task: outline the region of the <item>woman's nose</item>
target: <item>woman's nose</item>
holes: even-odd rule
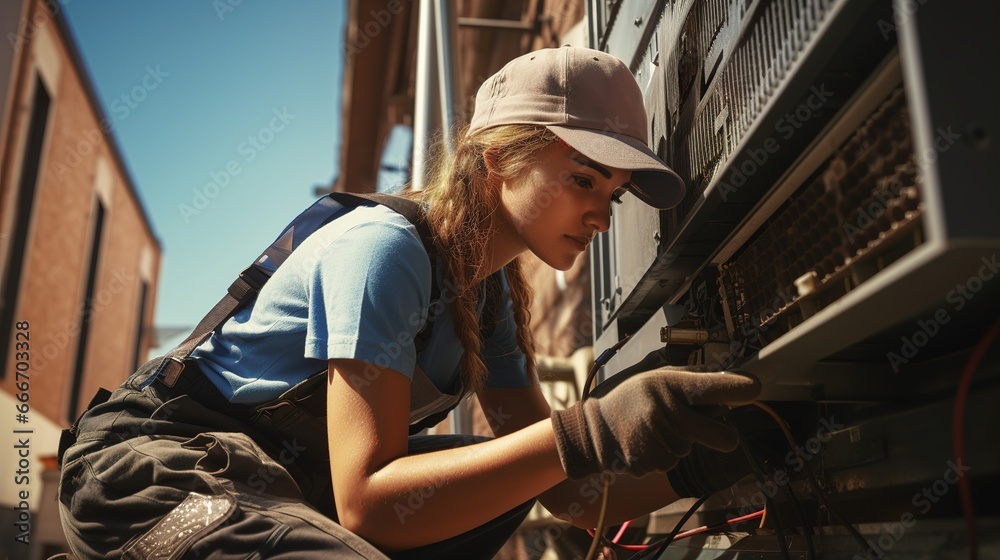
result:
[[[610,205],[599,205],[588,210],[584,217],[584,223],[593,230],[598,233],[602,233],[608,230],[610,226]]]

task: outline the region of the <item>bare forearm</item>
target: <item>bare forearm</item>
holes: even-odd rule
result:
[[[529,500],[565,479],[556,449],[550,423],[546,420],[501,438],[474,445],[397,458],[366,478],[364,488],[354,494],[364,501],[341,512],[341,523],[385,550],[407,549],[449,538],[479,526]]]

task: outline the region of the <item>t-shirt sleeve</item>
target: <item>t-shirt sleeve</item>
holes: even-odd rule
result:
[[[312,274],[307,277],[308,314],[305,357],[323,360],[336,359],[355,359],[398,371],[411,378],[416,361],[416,353],[413,340],[423,324],[424,311],[429,304],[431,266],[427,255],[413,227],[384,221],[371,221],[352,227],[324,249]]]
[[[485,385],[492,388],[507,388],[526,387],[531,385],[527,375],[526,358],[517,342],[517,326],[505,274],[501,274],[504,304],[497,315],[498,322],[491,336],[486,340],[482,352],[483,361],[490,372]]]

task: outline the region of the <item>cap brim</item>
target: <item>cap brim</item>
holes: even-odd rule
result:
[[[573,148],[591,160],[605,166],[640,173],[633,173],[631,190],[641,200],[657,209],[667,209],[678,205],[684,198],[685,186],[680,177],[660,160],[642,141],[630,136],[608,131],[553,125],[547,125],[548,129]]]

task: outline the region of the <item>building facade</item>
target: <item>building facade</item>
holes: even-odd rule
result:
[[[0,403],[5,413],[0,425],[15,425],[0,435],[4,448],[14,446],[25,461],[4,461],[0,469],[0,537],[10,558],[38,558],[58,550],[61,537],[54,499],[55,489],[41,481],[52,478],[59,433],[80,414],[99,387],[116,387],[144,358],[154,342],[152,324],[161,249],[114,138],[115,121],[103,111],[57,1],[3,2],[2,30],[5,38],[0,65],[0,101],[4,102],[0,130],[0,370]],[[29,539],[18,538],[28,528]],[[30,539],[31,545],[14,546]]]

